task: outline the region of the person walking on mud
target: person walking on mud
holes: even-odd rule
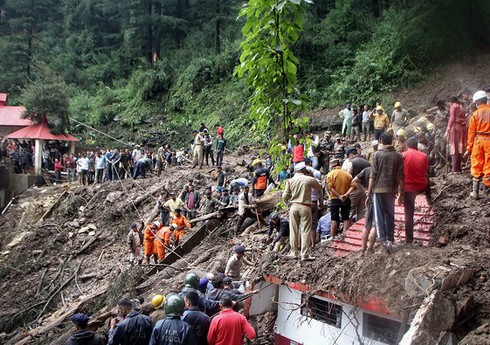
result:
[[[313,188],[319,192],[319,209],[323,209],[323,196],[322,187],[316,179],[307,175],[307,167],[303,161],[295,165],[295,176],[287,181],[283,196],[285,202],[291,203],[290,214],[290,238],[291,252],[287,257],[294,258],[298,258],[298,252],[301,247],[301,261],[310,261],[315,260],[315,257],[309,255],[311,236],[310,232],[312,227],[311,194]]]
[[[195,168],[198,164],[199,165],[199,169],[202,169],[203,162],[204,156],[203,157],[204,149],[204,139],[201,134],[196,130],[192,131],[194,137],[193,142],[193,167],[191,168]]]
[[[378,238],[384,245],[388,253],[391,253],[394,240],[394,231],[395,205],[396,197],[399,188],[401,201],[404,197],[404,173],[403,158],[401,154],[395,150],[392,144],[393,140],[393,135],[389,133],[382,133],[381,138],[383,148],[376,152],[373,157],[367,197],[365,206],[369,206],[372,197],[374,208],[374,212],[375,220],[378,232]]]

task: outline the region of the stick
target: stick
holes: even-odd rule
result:
[[[104,248],[101,252],[100,256],[99,254],[98,262],[100,262],[102,257],[105,252],[105,250]]]
[[[44,278],[46,274],[48,269],[46,267],[43,272],[37,288],[35,296],[36,297],[40,294]]]
[[[59,203],[65,196],[69,194],[68,191],[65,190],[61,195],[48,209],[42,216],[37,223],[38,226],[45,218],[46,218],[50,216]]]
[[[81,254],[91,246],[98,238],[101,235],[102,231],[100,231],[90,240],[79,250],[74,254],[75,257]]]
[[[2,209],[1,215],[5,214],[13,202],[14,202],[16,198],[14,196],[10,201],[5,207],[3,210]]]
[[[75,273],[57,289],[56,289],[54,293],[51,294],[46,303],[41,311],[38,315],[37,320],[40,321],[41,316],[42,316],[46,309],[49,305],[52,300],[57,294],[59,292],[71,282],[76,276],[83,262],[83,259],[82,259],[76,269]]]

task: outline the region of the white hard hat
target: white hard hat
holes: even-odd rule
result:
[[[371,144],[372,146],[376,146],[379,145],[379,141],[378,140],[374,140]]]
[[[481,91],[477,91],[473,96],[473,102],[475,102],[481,99],[486,98],[487,98],[487,95],[485,91],[479,90]]]
[[[295,171],[297,172],[302,170],[306,168],[306,166],[304,162],[300,162],[296,164],[294,168]]]

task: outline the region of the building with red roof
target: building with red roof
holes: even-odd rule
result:
[[[8,95],[5,93],[0,93],[0,136],[3,137],[16,131],[20,129],[24,128],[33,124],[31,120],[22,118],[22,114],[26,109],[22,106],[8,106],[7,103]]]

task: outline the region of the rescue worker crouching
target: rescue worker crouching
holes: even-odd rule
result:
[[[178,209],[175,209],[175,215],[170,222],[170,224],[175,224],[176,226],[173,236],[174,236],[174,246],[178,246],[180,242],[180,240],[186,232],[186,230],[190,230],[192,226],[191,225],[187,219],[181,212],[182,211],[180,208],[176,208]]]

